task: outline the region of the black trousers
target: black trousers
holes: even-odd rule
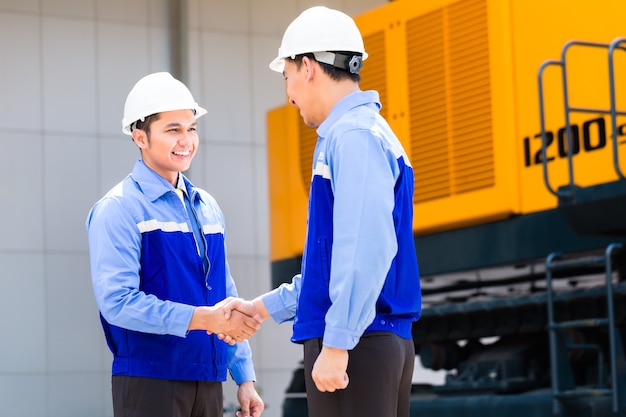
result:
[[[221,382],[197,381],[176,381],[128,376],[112,376],[112,389],[114,417],[223,417],[223,391]]]
[[[333,392],[320,392],[316,387],[311,377],[312,368],[321,350],[322,340],[318,338],[304,341],[304,367],[309,417],[410,417],[410,396],[415,356],[413,341],[404,339],[392,333],[378,332],[363,335],[355,348],[349,352],[349,361],[347,371],[349,378],[349,383],[346,389]]]

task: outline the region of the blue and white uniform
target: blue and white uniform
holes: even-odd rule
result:
[[[130,175],[112,189],[92,208],[87,219],[93,286],[107,342],[113,354],[113,375],[134,376],[172,380],[225,381],[228,369],[237,384],[255,379],[249,344],[245,342],[231,346],[204,331],[187,331],[195,306],[211,306],[229,296],[237,296],[237,291],[228,266],[225,239],[223,214],[214,198],[205,191],[197,188],[180,173],[179,187],[184,190],[187,208],[169,183],[139,160]]]
[[[354,348],[364,333],[383,331],[394,333],[405,339],[411,339],[412,323],[419,318],[421,311],[421,294],[418,268],[412,231],[414,178],[412,166],[401,144],[381,114],[378,93],[374,91],[358,91],[347,96],[337,103],[327,118],[317,129],[318,139],[314,153],[312,182],[310,187],[307,230],[301,273],[295,276],[290,284],[284,284],[261,298],[274,319],[279,322],[294,320],[292,341],[301,342],[314,338],[323,338],[324,345],[349,350]]]

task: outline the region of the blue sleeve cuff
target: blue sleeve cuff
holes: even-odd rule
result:
[[[229,356],[230,358],[228,367],[232,378],[238,386],[239,385],[244,382],[251,381],[256,381],[256,377],[253,364],[249,343],[246,341],[229,346]]]
[[[175,312],[167,322],[167,333],[170,334],[181,337],[186,337],[188,331],[189,325],[193,315],[195,307],[190,305],[181,304],[173,311]]]
[[[323,340],[323,345],[326,346],[340,349],[351,350],[358,344],[361,335],[347,329],[332,328],[327,325],[325,329]]]
[[[284,305],[279,293],[275,290],[261,296],[261,298],[266,308],[274,321],[278,323],[282,323],[293,319],[293,315],[285,305]]]
[[[272,318],[278,323],[294,320],[301,281],[301,275],[299,274],[294,276],[291,283],[286,283],[281,285],[277,288],[261,296],[261,299]]]

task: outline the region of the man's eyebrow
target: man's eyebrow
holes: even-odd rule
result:
[[[179,122],[171,122],[164,126],[167,127],[178,127],[183,126],[183,124]],[[191,127],[195,127],[197,126],[197,122],[195,122],[189,125]]]

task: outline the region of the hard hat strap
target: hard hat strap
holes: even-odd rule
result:
[[[363,65],[362,61],[362,57],[360,54],[337,52],[313,52],[314,55],[317,61],[325,63],[348,71],[353,74],[358,74]]]

